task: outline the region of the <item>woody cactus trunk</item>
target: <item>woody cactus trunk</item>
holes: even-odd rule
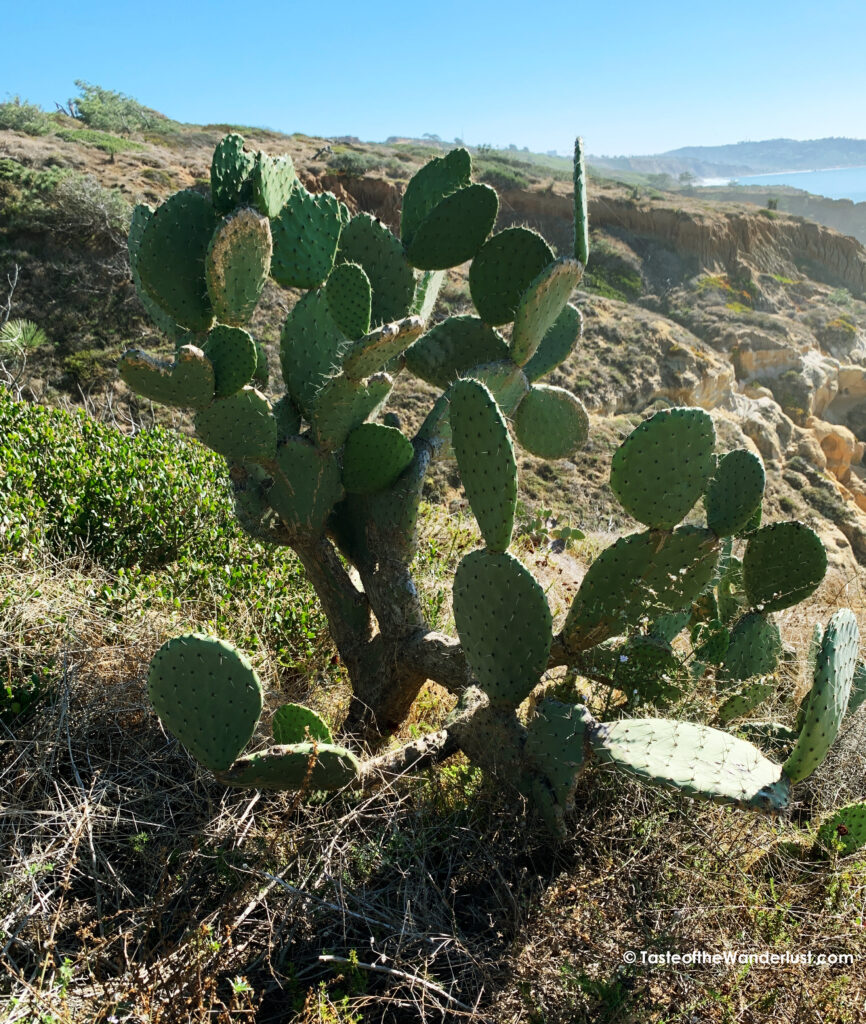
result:
[[[470,154],[459,148],[421,168],[404,192],[399,239],[367,213],[352,215],[332,194],[311,194],[298,182],[290,159],[249,152],[239,135],[229,135],[215,148],[209,193],[177,192],[156,209],[136,208],[129,243],[132,272],[140,298],[158,326],[176,341],[175,359],[164,364],[137,350],[125,353],[119,371],[130,388],[155,401],[193,409],[197,438],[226,459],[238,521],[258,541],[293,547],[318,595],[355,693],[340,745],[318,715],[295,704],[278,709],[270,746],[244,756],[262,712],[262,686],[246,657],[220,640],[194,634],[172,640],[156,653],[149,674],[149,694],[165,726],[226,784],[315,791],[358,785],[461,751],[525,795],[554,830],[561,830],[579,775],[591,755],[646,781],[716,800],[774,812],[786,808],[792,783],[820,763],[847,703],[857,650],[856,624],[848,612],[822,635],[820,695],[784,769],[740,737],[699,723],[621,717],[631,707],[668,701],[670,642],[722,588],[732,603],[730,537],[746,536],[733,657],[719,676],[727,686],[775,666],[771,613],[807,597],[822,579],[827,561],[818,537],[799,522],[759,527],[764,475],[759,459],[745,451],[717,458],[712,420],[702,409],[664,409],[636,429],[614,457],[610,484],[627,511],[647,529],[619,539],[591,567],[557,636],[543,589],[510,550],[518,486],[514,444],[543,459],[566,459],[587,440],[589,417],[575,395],[539,381],[568,358],[581,337],[581,316],[570,301],[590,254],[581,140],[574,150],[574,251],[558,258],[540,235],[522,226],[493,233],[499,205],[495,190],[472,181]],[[457,638],[429,629],[410,570],[422,487],[432,462],[455,459],[485,546],[462,559],[453,584]],[[303,293],[284,323],[281,339],[282,396],[266,398],[267,369],[262,348],[245,328],[268,278]],[[614,720],[600,722],[583,706],[543,700],[527,723],[517,710],[549,669],[562,665],[611,689]],[[398,728],[428,678],[459,698],[443,729],[408,746],[359,762],[360,745],[379,745]],[[409,372],[442,391],[415,436],[403,434],[398,416],[384,411],[396,374]],[[443,317],[433,314],[446,269],[467,263],[475,315]],[[706,523],[679,524],[703,498]],[[727,634],[717,608],[701,628]]]

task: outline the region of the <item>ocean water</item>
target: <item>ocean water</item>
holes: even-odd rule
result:
[[[782,184],[805,190],[810,193],[836,199],[846,198],[856,202],[866,202],[866,166],[827,170],[821,170],[798,172],[783,172],[738,178],[738,183],[745,185],[765,185]]]

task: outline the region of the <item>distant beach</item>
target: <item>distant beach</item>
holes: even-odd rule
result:
[[[814,194],[834,199],[849,199],[855,202],[866,202],[866,166],[804,171],[784,171],[766,174],[733,178],[705,178],[700,180],[700,186],[723,186],[734,180],[741,185],[757,185],[761,186],[786,185]]]

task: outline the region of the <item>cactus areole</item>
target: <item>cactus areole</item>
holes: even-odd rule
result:
[[[574,250],[558,257],[541,236],[527,228],[495,229],[499,198],[491,188],[473,183],[470,153],[460,148],[420,169],[405,190],[400,237],[367,213],[353,213],[332,194],[310,194],[296,178],[291,160],[249,151],[239,135],[229,135],[214,151],[210,195],[181,191],[154,209],[137,207],[129,242],[133,277],[145,308],[177,347],[172,363],[132,350],[121,359],[120,374],[132,390],[155,401],[190,410],[199,440],[225,458],[239,522],[253,539],[294,549],[318,596],[355,694],[345,722],[328,724],[297,704],[276,711],[270,745],[260,735],[263,689],[250,662],[224,642],[195,634],[169,641],[153,658],[148,689],[163,724],[226,785],[309,790],[361,787],[461,752],[522,794],[554,832],[562,833],[580,774],[589,762],[685,794],[772,813],[787,808],[791,784],[819,764],[842,717],[856,657],[856,623],[835,619],[817,655],[816,688],[798,744],[784,769],[745,740],[704,723],[632,717],[635,704],[665,706],[683,693],[667,676],[678,663],[672,644],[700,607],[705,612],[695,648],[727,685],[773,670],[782,648],[770,613],[807,597],[820,583],[827,563],[819,540],[803,523],[760,525],[764,467],[747,451],[719,457],[712,418],[702,409],[664,409],[639,424],[613,458],[610,488],[641,527],[610,546],[591,564],[557,633],[544,589],[511,549],[518,487],[516,448],[553,460],[569,456],[586,441],[590,421],[578,397],[540,380],[568,358],[580,341],[583,321],[572,299],[590,253],[582,142],[575,147]],[[431,465],[446,458],[455,462],[482,539],[457,568],[454,586],[455,637],[429,628],[410,572],[422,489]],[[282,394],[267,393],[266,362],[248,324],[268,278],[304,293],[286,317],[281,336]],[[441,731],[368,760],[358,756],[399,729],[426,680],[435,680],[458,698]],[[545,700],[528,716],[518,710],[546,673],[560,665],[609,690],[602,722],[581,705]],[[417,433],[409,437],[385,406],[399,372],[409,372],[441,391]],[[443,318],[433,311],[447,269],[467,261],[475,315]],[[772,686],[752,680],[740,694],[725,694],[724,723],[754,706]],[[746,546],[742,562],[731,553],[734,533]]]

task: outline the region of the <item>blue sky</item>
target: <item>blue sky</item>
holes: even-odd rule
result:
[[[862,0],[717,2],[646,0],[435,2],[333,1],[316,12],[313,4],[157,1],[146,3],[36,0],[5,5],[3,58],[0,64],[0,100],[18,94],[49,109],[74,94],[76,78],[126,93],[182,122],[250,124],[323,136],[351,134],[366,140],[430,133],[449,139],[568,152],[575,133],[584,135],[589,153],[613,155],[658,152],[683,145],[704,145],[779,137],[812,138],[834,135],[866,138],[866,2]]]

